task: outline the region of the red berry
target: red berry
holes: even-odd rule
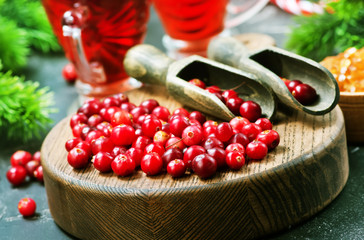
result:
[[[182,159],[176,159],[174,160],[169,162],[167,166],[167,171],[172,177],[176,178],[181,177],[185,174],[186,170],[186,166]]]
[[[272,128],[273,126],[270,120],[266,118],[260,118],[256,120],[255,123],[256,124],[261,127],[262,131],[267,130],[273,129]]]
[[[203,143],[203,145],[202,143],[203,148],[207,150],[208,149],[217,147],[224,148],[224,143],[215,137],[208,137]]]
[[[253,101],[246,101],[240,105],[240,115],[245,118],[247,118],[250,122],[254,122],[255,121],[259,118],[261,117],[262,111],[260,105]]]
[[[206,85],[202,80],[195,78],[188,81],[188,82],[194,85],[195,86],[199,87],[200,88],[205,89],[206,87]]]
[[[302,82],[298,80],[287,80],[286,79],[285,84],[290,92],[292,93],[292,92],[297,85],[302,84]]]
[[[222,91],[221,91],[220,87],[213,85],[210,86],[205,88],[205,90],[206,90],[211,93],[217,93],[221,94]]]
[[[76,148],[80,148],[86,151],[87,154],[90,155],[92,154],[92,148],[90,143],[85,141],[83,141],[79,143],[74,147]]]
[[[38,166],[34,172],[34,176],[39,182],[43,182],[43,168],[40,164],[40,166]]]
[[[157,107],[153,109],[152,114],[156,116],[158,118],[166,122],[168,121],[170,114],[170,110],[169,112],[168,108],[161,106],[157,106]]]
[[[102,152],[100,151],[94,155],[92,161],[95,168],[99,171],[103,173],[106,172],[110,172],[111,170],[111,164],[114,159],[111,153],[106,152]]]
[[[218,139],[223,142],[227,142],[232,136],[234,134],[231,125],[227,122],[221,122],[217,127],[215,134]]]
[[[8,180],[12,185],[17,186],[21,184],[25,181],[27,175],[27,171],[26,171],[25,167],[24,167],[20,165],[16,165],[18,166],[13,166],[7,171],[6,176]]]
[[[72,63],[68,63],[63,67],[62,71],[62,75],[65,80],[70,83],[72,83],[76,81],[77,77],[77,73],[75,67]]]
[[[37,161],[40,162],[41,162],[41,152],[39,151],[37,151],[33,154],[32,159]]]
[[[127,149],[125,147],[121,146],[115,146],[112,151],[111,154],[114,158],[115,157],[120,154],[122,153],[126,153]]]
[[[88,117],[92,116],[94,114],[98,114],[102,108],[102,103],[97,99],[91,99],[87,101],[78,109],[78,113],[82,113],[86,115]]]
[[[25,166],[26,172],[27,170],[27,175],[32,178],[36,177],[34,176],[34,172],[38,167],[39,165],[40,167],[40,162],[35,160],[32,160],[28,162]]]
[[[246,145],[251,141],[249,139],[245,134],[241,133],[237,133],[233,135],[230,139],[228,143],[229,144],[235,143],[239,143],[244,146],[245,149]]]
[[[92,127],[96,127],[97,125],[103,121],[103,117],[102,116],[98,114],[95,114],[91,116],[88,119],[87,124]]]
[[[163,161],[161,157],[157,154],[153,152],[144,155],[141,161],[141,170],[149,176],[151,176],[159,174],[162,170],[163,166]]]
[[[189,122],[188,118],[184,116],[179,116],[177,115],[169,120],[169,125],[170,123],[169,129],[170,127],[170,132],[174,135],[181,138],[183,130],[188,126],[190,125]]]
[[[201,125],[205,123],[206,119],[205,114],[204,116],[201,112],[197,111],[192,111],[189,115],[188,117],[190,120],[194,119],[198,121]]]
[[[192,162],[195,157],[201,154],[206,153],[206,149],[199,145],[194,145],[187,148],[183,155],[183,160],[186,166],[186,167],[190,169],[192,166]]]
[[[228,153],[227,152],[226,159],[226,163],[229,167],[230,169],[237,170],[241,169],[242,167],[245,163],[245,158],[243,153],[237,151],[233,151]]]
[[[279,133],[274,130],[265,130],[257,135],[256,140],[260,141],[266,144],[268,148],[268,150],[271,150],[275,148],[279,145],[280,139]]]
[[[240,132],[243,126],[244,126],[250,123],[250,121],[246,118],[239,116],[237,116],[230,120],[230,122],[229,122],[232,128]]]
[[[121,102],[119,101],[120,100],[114,97],[106,97],[102,100],[102,104],[104,108],[108,108],[114,106],[120,106],[121,104]]]
[[[146,108],[148,114],[152,113],[152,112],[155,108],[159,106],[158,100],[157,102],[155,99],[149,99],[147,100],[143,100],[145,101],[141,102],[140,106]]]
[[[81,123],[87,123],[88,119],[86,115],[82,113],[78,113],[73,115],[72,114],[70,121],[70,127],[72,128],[78,124]]]
[[[24,198],[20,200],[18,204],[18,210],[21,215],[25,217],[30,217],[34,215],[36,210],[36,202],[31,198]]]
[[[222,95],[223,98],[225,103],[226,103],[228,99],[233,98],[239,97],[236,91],[232,90],[227,90],[223,91],[221,95]]]
[[[217,147],[206,150],[208,151],[206,152],[216,160],[217,166],[218,169],[222,169],[225,165],[226,167],[226,159],[225,161],[226,156],[226,152],[223,148]]]
[[[88,132],[86,137],[85,140],[87,142],[91,143],[95,140],[99,138],[104,136],[103,132],[102,132],[99,130],[92,130]]]
[[[234,115],[239,115],[240,113],[240,108],[241,104],[245,101],[242,98],[238,97],[234,97],[227,99],[226,104],[226,105],[229,109]]]
[[[123,102],[125,103],[121,103],[120,108],[121,110],[126,111],[131,113],[132,110],[137,107],[135,104],[128,102]]]
[[[175,109],[172,113],[172,115],[181,115],[187,117],[189,116],[189,114],[188,110],[187,110],[184,108],[179,108]]]
[[[165,151],[164,147],[163,146],[153,142],[153,143],[150,144],[146,146],[144,150],[144,154],[151,153],[153,152],[159,155],[160,156],[162,156]]]
[[[249,141],[252,141],[257,138],[255,137],[262,131],[261,129],[258,125],[254,123],[251,123],[246,125],[241,129],[241,133],[242,133],[248,137]]]
[[[66,141],[65,146],[66,151],[68,152],[75,147],[78,143],[82,142],[82,139],[81,139],[77,137],[78,138],[73,138]]]
[[[192,170],[201,178],[207,178],[211,177],[216,173],[217,169],[217,163],[215,159],[211,156],[205,153],[203,154],[201,154],[195,157],[192,162]]]
[[[314,103],[318,96],[315,89],[310,86],[310,85],[303,83],[296,86],[295,87],[292,92],[292,94],[297,100],[299,102],[304,105],[309,105]]]
[[[153,138],[153,142],[158,144],[162,146],[164,146],[166,142],[170,137],[170,135],[164,131],[161,130],[156,132]]]
[[[17,150],[19,151],[14,152],[11,157],[10,160],[11,166],[23,166],[23,168],[26,164],[28,162],[32,160],[32,154],[30,152],[22,150]]]
[[[129,98],[128,98],[127,94],[123,93],[117,93],[119,94],[115,94],[113,97],[118,100],[121,104],[127,102],[129,102]]]
[[[132,125],[132,121],[133,117],[129,112],[122,110],[118,110],[120,111],[117,111],[112,115],[110,123],[113,125],[111,126],[115,126],[123,124],[128,125]]]
[[[139,148],[143,150],[144,150],[145,147],[151,143],[152,143],[152,141],[149,137],[143,136],[138,136],[132,144],[132,147]]]
[[[141,127],[143,134],[148,137],[153,138],[155,133],[160,130],[161,130],[162,124],[160,120],[158,118],[154,117],[150,117],[150,118],[145,119]]]
[[[132,144],[136,137],[135,135],[135,131],[133,127],[129,125],[120,125],[113,128],[110,138],[115,145],[127,146]]]
[[[177,137],[170,137],[165,144],[165,149],[174,148],[176,148],[182,151],[186,146],[183,142],[181,138]]]
[[[116,106],[111,106],[107,108],[103,108],[100,110],[100,114],[104,119],[106,121],[111,122],[111,120],[113,116],[116,112],[121,111],[122,109]]]
[[[82,168],[86,167],[88,163],[91,156],[88,152],[81,148],[75,147],[68,153],[67,158],[68,163],[74,168]]]
[[[148,113],[148,109],[144,107],[140,106],[136,107],[130,111],[130,115],[131,113],[133,117],[133,119],[138,119],[138,123],[139,121],[139,117],[144,116],[142,115],[147,115]]]
[[[179,149],[175,148],[169,148],[163,153],[162,157],[163,163],[163,167],[166,168],[169,162],[176,159],[182,159],[184,155],[183,154]]]
[[[245,149],[243,145],[239,143],[231,143],[233,144],[229,144],[226,148],[225,150],[227,153],[232,152],[239,152],[243,155],[245,155]]]
[[[134,161],[133,161],[131,157],[130,157],[126,154],[119,154],[119,155],[115,157],[111,164],[111,169],[112,167],[113,172],[119,176],[123,176],[122,177],[130,175],[134,172],[136,166]]]
[[[183,130],[182,135],[183,142],[188,146],[197,145],[201,143],[203,138],[203,134],[201,128],[196,126],[188,126]]]
[[[137,148],[132,147],[128,149],[125,153],[127,155],[135,162],[135,166],[137,167],[140,166],[141,160],[144,155],[143,150],[142,150],[138,148]]]
[[[103,136],[100,137],[91,142],[91,146],[92,152],[94,155],[102,151],[102,152],[106,152],[111,153],[114,148],[114,144],[111,139]]]
[[[246,149],[246,153],[249,158],[255,160],[260,160],[264,158],[267,154],[268,150],[268,148],[266,144],[260,141],[254,140],[247,145]]]

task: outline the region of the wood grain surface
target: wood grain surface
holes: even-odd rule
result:
[[[117,177],[114,173],[100,174],[92,165],[82,170],[75,170],[67,162],[64,144],[72,136],[68,117],[55,126],[46,138],[41,149],[44,172],[44,180],[51,213],[56,223],[67,232],[81,239],[252,239],[285,229],[306,219],[315,214],[331,202],[342,190],[348,178],[348,160],[345,129],[341,108],[337,107],[326,115],[314,116],[296,111],[283,113],[279,112],[274,128],[280,133],[281,143],[275,150],[270,152],[262,161],[249,162],[239,171],[226,171],[217,173],[212,179],[202,180],[193,174],[187,174],[184,178],[174,179],[164,174],[148,178],[140,169],[129,177]],[[182,105],[168,95],[164,87],[145,86],[127,93],[131,102],[138,104],[145,99],[153,98],[171,110]]]

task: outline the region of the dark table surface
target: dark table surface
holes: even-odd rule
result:
[[[28,182],[20,187],[13,187],[6,179],[6,172],[10,165],[10,157],[13,152],[20,149],[34,152],[40,149],[43,140],[39,140],[27,145],[2,143],[0,147],[0,239],[72,239],[74,238],[58,227],[52,218],[48,206],[46,194],[43,184],[36,182]],[[308,220],[296,226],[291,226],[284,231],[265,238],[268,239],[364,239],[364,150],[362,145],[354,144],[348,144],[348,148],[350,171],[349,178],[345,187],[338,197],[323,210]],[[54,92],[55,106],[59,111],[51,115],[54,125],[72,112],[77,104],[77,94],[74,86],[66,83],[62,78],[61,71],[67,60],[62,53],[47,55],[35,53],[30,56],[28,64],[23,73],[27,79],[40,82],[41,86],[49,86],[50,90]],[[268,5],[259,14],[235,29],[237,33],[244,33],[251,32],[268,34],[275,39],[277,46],[284,47],[286,37],[293,23],[291,16],[272,5]],[[152,10],[149,28],[145,42],[162,49],[161,38],[164,32],[157,17]],[[17,202],[24,197],[32,197],[37,204],[36,216],[28,219],[23,218],[17,211]]]

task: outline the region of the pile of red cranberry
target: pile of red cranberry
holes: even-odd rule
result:
[[[310,85],[299,80],[290,80],[285,78],[281,78],[284,82],[288,89],[298,102],[299,102],[304,105],[310,105],[314,103],[318,97],[318,95],[315,89]]]
[[[197,174],[200,178],[208,178],[213,176],[218,170],[227,169],[239,170],[245,163],[246,159],[259,160],[264,158],[270,150],[274,149],[279,143],[279,134],[272,129],[272,124],[269,119],[259,118],[252,122],[246,118],[239,116],[234,118],[229,122],[218,123],[212,120],[206,120],[205,116],[199,111],[188,112],[185,108],[177,108],[171,113],[166,107],[162,106],[154,99],[145,100],[137,106],[129,101],[128,96],[122,93],[111,97],[107,97],[102,100],[94,99],[87,100],[70,119],[70,126],[74,137],[65,142],[65,147],[68,152],[67,159],[69,164],[75,168],[86,168],[91,160],[94,168],[101,172],[113,172],[119,176],[129,176],[138,168],[148,175],[156,175],[166,171],[173,177],[181,177],[188,172]]]

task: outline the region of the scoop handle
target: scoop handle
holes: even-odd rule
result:
[[[170,58],[161,51],[153,46],[146,44],[139,44],[129,49],[125,57],[123,62],[125,70],[129,76],[139,80],[144,83],[159,85],[166,85],[166,76],[170,65],[174,60]]]

